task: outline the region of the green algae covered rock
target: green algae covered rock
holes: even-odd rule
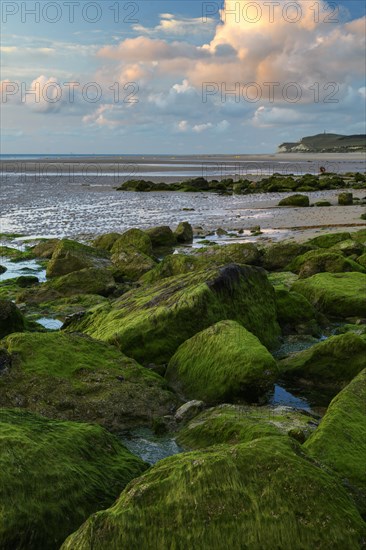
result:
[[[58,239],[46,239],[41,241],[31,249],[33,254],[37,258],[50,259],[52,256],[54,252],[57,245],[59,244],[60,240]]]
[[[87,268],[105,268],[111,265],[106,253],[98,249],[67,239],[62,239],[57,245],[54,250],[52,257],[47,266],[47,277],[55,277],[64,275]]]
[[[345,334],[334,336],[280,362],[281,371],[285,377],[292,377],[304,379],[312,382],[315,384],[320,384],[341,386],[348,382],[363,369],[366,368],[366,339],[350,332]]]
[[[291,242],[280,242],[267,247],[264,252],[263,261],[263,267],[270,271],[283,270],[297,257],[312,249],[312,247],[306,244],[302,244]]]
[[[130,229],[122,234],[118,239],[116,239],[111,249],[111,254],[117,254],[123,251],[127,248],[134,247],[138,251],[148,256],[152,255],[152,242],[149,236],[146,232],[139,229]]]
[[[360,548],[366,528],[354,504],[339,482],[307,459],[298,443],[286,437],[268,437],[231,447],[224,445],[206,450],[180,454],[160,461],[142,476],[128,485],[114,506],[91,516],[80,529],[65,541],[62,550],[114,550],[143,548],[144,550],[193,548],[201,550],[228,548],[235,550],[246,548],[262,550],[315,548],[319,550]]]
[[[52,279],[34,288],[29,289],[22,292],[17,295],[17,303],[37,304],[75,295],[84,294],[99,294],[103,296],[107,296],[111,294],[115,288],[115,281],[110,269],[87,268]]]
[[[358,316],[362,317],[366,317],[366,275],[362,273],[355,273],[320,273],[304,280],[299,280],[293,284],[292,290],[304,295],[315,307],[326,314],[336,317],[342,318]]]
[[[234,243],[227,245],[215,245],[208,248],[200,249],[194,253],[199,260],[202,266],[211,264],[222,265],[229,263],[233,263],[251,265],[261,265],[261,254],[257,247],[252,243]]]
[[[276,363],[272,356],[256,337],[235,321],[224,320],[197,334],[182,344],[169,362],[165,376],[169,383],[174,389],[188,398],[200,399],[208,403],[226,402],[238,398],[243,398],[250,401],[256,401],[272,388],[277,374]]]
[[[276,289],[290,290],[293,284],[298,280],[298,276],[291,272],[288,271],[284,272],[274,272],[268,274],[268,278],[271,283],[274,287]]]
[[[157,226],[159,227],[154,227],[146,231],[147,235],[150,237],[152,244],[154,248],[174,246],[176,243],[176,238],[172,230],[167,226]]]
[[[358,256],[363,254],[366,250],[364,244],[355,240],[351,239],[347,239],[334,245],[331,249],[346,256]]]
[[[118,276],[121,276],[131,280],[136,280],[154,268],[157,264],[151,257],[144,253],[139,251],[136,247],[124,245],[124,248],[118,250],[119,240],[118,240],[113,247],[112,252],[112,256],[111,258],[113,263],[116,267],[118,272]]]
[[[285,329],[294,329],[298,326],[316,319],[317,313],[314,307],[304,296],[296,292],[289,292],[288,290],[281,288],[275,288],[276,303],[277,309],[277,316],[280,326]]]
[[[0,547],[4,549],[56,550],[69,534],[98,509],[110,506],[126,484],[146,470],[146,465],[120,444],[117,438],[98,426],[79,423],[54,421],[24,411],[0,409],[0,457],[1,473],[0,496]]]
[[[246,443],[263,437],[289,435],[301,433],[304,440],[313,432],[317,425],[313,418],[287,407],[254,407],[224,404],[207,410],[194,417],[191,421],[178,432],[176,439],[181,446],[191,449],[203,449],[215,445],[224,443],[229,444]]]
[[[113,232],[111,233],[103,234],[97,237],[92,243],[93,247],[108,251],[110,251],[112,248],[115,242],[121,237],[120,233]]]
[[[329,250],[318,249],[307,252],[303,255],[295,259],[288,267],[292,271],[299,274],[299,278],[306,278],[321,272],[341,273],[344,272],[364,272],[364,268],[354,261],[331,249]]]
[[[274,290],[263,269],[249,266],[238,266],[233,264],[222,268],[218,268],[167,278],[150,286],[146,285],[128,292],[115,301],[111,305],[71,323],[67,330],[84,332],[95,338],[118,345],[123,352],[144,364],[152,362],[161,364],[168,362],[180,345],[186,340],[202,330],[223,319],[236,320],[259,338],[265,346],[275,346],[280,332],[277,322]]]
[[[364,254],[363,254],[356,259],[357,263],[361,265],[364,268],[366,268],[366,253]]]
[[[165,278],[176,276],[195,271],[199,271],[202,267],[199,258],[193,255],[177,254],[169,254],[151,270],[140,278],[140,281],[151,284],[157,282]]]
[[[351,238],[351,234],[347,232],[341,232],[343,233],[338,233],[326,234],[316,237],[307,241],[308,245],[321,248],[330,248],[339,243],[343,241],[347,240]]]
[[[163,416],[174,410],[177,400],[166,388],[166,382],[158,375],[142,367],[133,360],[123,355],[116,348],[81,335],[60,333],[12,334],[1,343],[10,357],[11,368],[0,377],[0,406],[9,407],[19,406],[51,418],[88,421],[99,423],[113,431],[136,425],[150,425],[155,417]]]
[[[283,199],[279,202],[278,206],[284,206],[303,207],[309,207],[310,205],[309,197],[305,195],[297,194],[289,196]]]
[[[352,205],[353,205],[353,194],[351,193],[342,193],[338,195],[338,204],[343,206]]]
[[[0,339],[7,335],[14,332],[20,332],[24,330],[25,326],[25,320],[21,312],[11,300],[0,299]]]
[[[309,454],[336,472],[351,485],[352,492],[363,513],[366,513],[366,470],[365,466],[366,444],[366,370],[363,370],[332,401],[318,428],[310,437],[305,446]]]
[[[193,241],[193,230],[191,225],[187,222],[181,222],[178,226],[174,233],[174,234],[178,243],[189,243]]]

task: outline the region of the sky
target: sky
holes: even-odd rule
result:
[[[366,25],[364,0],[339,0],[332,2],[321,0],[224,0],[216,1],[182,0],[103,0],[1,1],[1,154],[232,154],[273,153],[281,142],[296,141],[305,136],[325,132],[347,134],[365,134],[365,37]]]

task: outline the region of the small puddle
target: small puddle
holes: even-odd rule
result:
[[[152,465],[160,460],[184,451],[177,444],[174,439],[168,436],[157,437],[149,428],[139,428],[126,433],[121,434],[120,438],[122,442],[131,452],[139,457],[146,462]]]
[[[268,403],[273,406],[286,406],[302,410],[311,411],[313,410],[309,403],[306,399],[295,396],[284,388],[278,385],[275,385],[274,393]]]
[[[46,273],[45,269],[40,266],[35,260],[30,260],[17,262],[13,262],[10,260],[3,257],[0,260],[0,265],[6,267],[6,271],[0,275],[0,283],[8,280],[17,278],[21,276],[28,275],[32,275],[37,276],[40,282],[46,282]]]
[[[44,318],[37,319],[36,322],[45,328],[49,330],[54,330],[54,331],[58,330],[62,327],[63,323],[63,322],[57,319],[42,317]]]

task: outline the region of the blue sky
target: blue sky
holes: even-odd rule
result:
[[[325,0],[273,1],[271,9],[261,0],[251,1],[202,2],[197,0],[141,1],[106,0],[94,2],[79,0],[74,2],[74,19],[70,20],[70,7],[65,0],[39,2],[39,21],[31,12],[38,2],[2,1],[2,40],[1,44],[2,116],[1,153],[118,153],[122,154],[253,153],[274,152],[279,143],[324,131],[342,133],[364,133],[365,109],[364,45],[365,23],[365,1],[347,0],[327,4]]]

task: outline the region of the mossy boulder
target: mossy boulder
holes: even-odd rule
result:
[[[331,249],[346,256],[351,256],[355,255],[357,256],[362,255],[365,251],[365,247],[362,242],[358,242],[352,239],[348,239],[338,243],[334,245]]]
[[[17,303],[36,304],[74,295],[85,294],[99,294],[103,296],[107,296],[111,294],[115,288],[115,281],[110,269],[89,268],[73,272],[63,276],[55,278],[34,288],[31,288],[22,292],[17,295]]]
[[[166,226],[159,226],[151,228],[146,231],[147,235],[150,237],[153,247],[156,248],[174,246],[176,243],[176,237],[170,227]]]
[[[201,266],[218,265],[223,265],[229,263],[252,265],[261,265],[261,253],[254,243],[233,243],[228,245],[216,245],[196,251],[194,256],[198,258]]]
[[[276,346],[279,330],[276,318],[276,310],[274,292],[263,269],[249,266],[238,266],[233,264],[222,268],[218,268],[167,278],[150,286],[146,285],[128,292],[107,307],[92,314],[88,314],[71,324],[68,330],[85,332],[98,339],[118,345],[123,352],[144,364],[151,363],[167,363],[183,342],[198,332],[223,319],[234,319],[252,332],[267,346]]]
[[[0,275],[1,275],[7,271],[7,268],[4,266],[0,265]]]
[[[1,515],[0,528],[0,547],[4,549],[56,550],[69,534],[79,527],[82,522],[99,509],[110,506],[127,483],[144,472],[147,466],[138,458],[133,455],[112,435],[99,426],[79,423],[54,421],[25,411],[0,409],[0,455],[1,473],[0,496]]]
[[[286,407],[259,407],[224,404],[204,411],[197,415],[177,433],[176,440],[182,447],[190,449],[202,449],[219,444],[228,444],[247,443],[263,437],[289,435],[302,433],[303,441],[316,429],[318,423],[310,416]]]
[[[316,308],[324,313],[335,317],[342,318],[358,316],[362,317],[366,317],[366,275],[362,273],[319,273],[307,279],[299,280],[293,284],[292,290],[304,295]]]
[[[200,271],[203,267],[200,258],[193,255],[177,254],[170,254],[165,256],[161,262],[155,265],[155,267],[147,273],[141,277],[141,282],[149,283],[151,284],[166,278],[176,276],[195,271]]]
[[[169,362],[165,376],[171,387],[187,398],[200,399],[208,403],[229,402],[239,398],[254,402],[264,396],[273,386],[277,373],[276,363],[272,356],[256,337],[235,321],[224,320],[204,330],[182,344]]]
[[[97,550],[119,550],[123,548],[154,550],[158,548],[193,548],[208,550],[225,547],[234,550],[243,550],[243,542],[247,548],[266,550],[296,548],[326,550],[331,548],[360,548],[366,528],[353,502],[338,481],[308,460],[298,443],[284,436],[264,438],[230,447],[225,445],[173,456],[159,462],[138,479],[128,485],[114,506],[91,516],[80,529],[65,541],[62,550],[83,550],[88,547]]]
[[[328,201],[322,200],[324,201],[319,201],[315,203],[315,206],[318,207],[329,207],[333,205]]]
[[[54,252],[56,247],[59,243],[61,239],[47,239],[41,241],[31,249],[33,253],[36,258],[49,259],[51,258]]]
[[[293,284],[298,280],[298,276],[292,272],[284,271],[286,272],[274,272],[268,274],[268,278],[271,283],[275,289],[279,289],[290,290]]]
[[[364,268],[354,261],[331,249],[327,250],[319,249],[307,252],[293,261],[287,268],[298,274],[300,279],[310,277],[318,273],[328,272],[332,273],[353,272],[364,272]]]
[[[97,237],[92,243],[93,247],[104,250],[108,251],[112,251],[111,250],[116,241],[121,237],[120,233],[113,232],[111,233],[103,234]]]
[[[343,241],[350,239],[351,237],[350,233],[346,232],[337,233],[321,235],[307,241],[307,244],[313,247],[326,248],[330,248]]]
[[[366,253],[364,254],[363,254],[356,259],[356,262],[362,266],[364,268],[366,268]]]
[[[345,206],[349,205],[353,205],[353,194],[351,193],[342,193],[338,195],[338,205],[345,205]]]
[[[301,329],[301,327],[313,320],[314,320],[316,326],[317,313],[313,305],[302,295],[296,292],[291,292],[283,288],[276,288],[275,291],[278,321],[281,327],[287,332],[296,331],[297,328]]]
[[[88,268],[103,268],[110,267],[111,263],[105,252],[95,248],[67,239],[62,239],[57,245],[54,250],[52,257],[47,266],[47,276],[50,277],[62,276],[73,272]]]
[[[358,374],[362,369],[366,368],[366,339],[350,332],[342,335],[333,336],[324,341],[317,344],[280,362],[281,371],[283,376],[289,378],[300,378],[318,385],[322,384],[332,386],[342,387]]]
[[[122,234],[114,243],[111,249],[112,255],[119,254],[127,249],[134,248],[138,251],[148,256],[152,256],[152,242],[149,236],[146,232],[139,229],[130,229]]]
[[[189,243],[193,241],[193,230],[191,225],[187,222],[181,222],[178,226],[174,233],[175,236],[178,243]]]
[[[0,376],[0,406],[9,407],[19,406],[51,418],[67,420],[79,420],[99,423],[111,430],[119,430],[136,425],[150,425],[155,417],[163,416],[173,411],[178,400],[167,390],[164,379],[119,352],[116,348],[81,335],[60,333],[52,333],[12,334],[1,343],[11,358],[11,367],[5,375]]]
[[[116,266],[119,278],[121,276],[131,280],[136,280],[149,271],[154,268],[157,264],[151,257],[144,253],[139,251],[136,247],[126,245],[122,248],[118,250],[118,246],[120,241],[119,239],[115,244],[112,250],[112,263]]]
[[[25,320],[21,312],[11,300],[0,299],[0,339],[7,335],[14,332],[22,332],[25,328]]]
[[[318,428],[311,436],[305,446],[308,453],[318,461],[337,472],[349,485],[362,513],[366,514],[366,471],[365,467],[366,447],[366,370],[363,370],[332,401]]]
[[[297,194],[290,196],[283,199],[278,203],[278,206],[283,206],[302,207],[309,207],[310,205],[309,197],[305,195]]]
[[[263,267],[270,271],[283,270],[297,257],[312,249],[312,247],[306,244],[302,244],[289,242],[282,242],[271,245],[264,250],[263,261]]]

